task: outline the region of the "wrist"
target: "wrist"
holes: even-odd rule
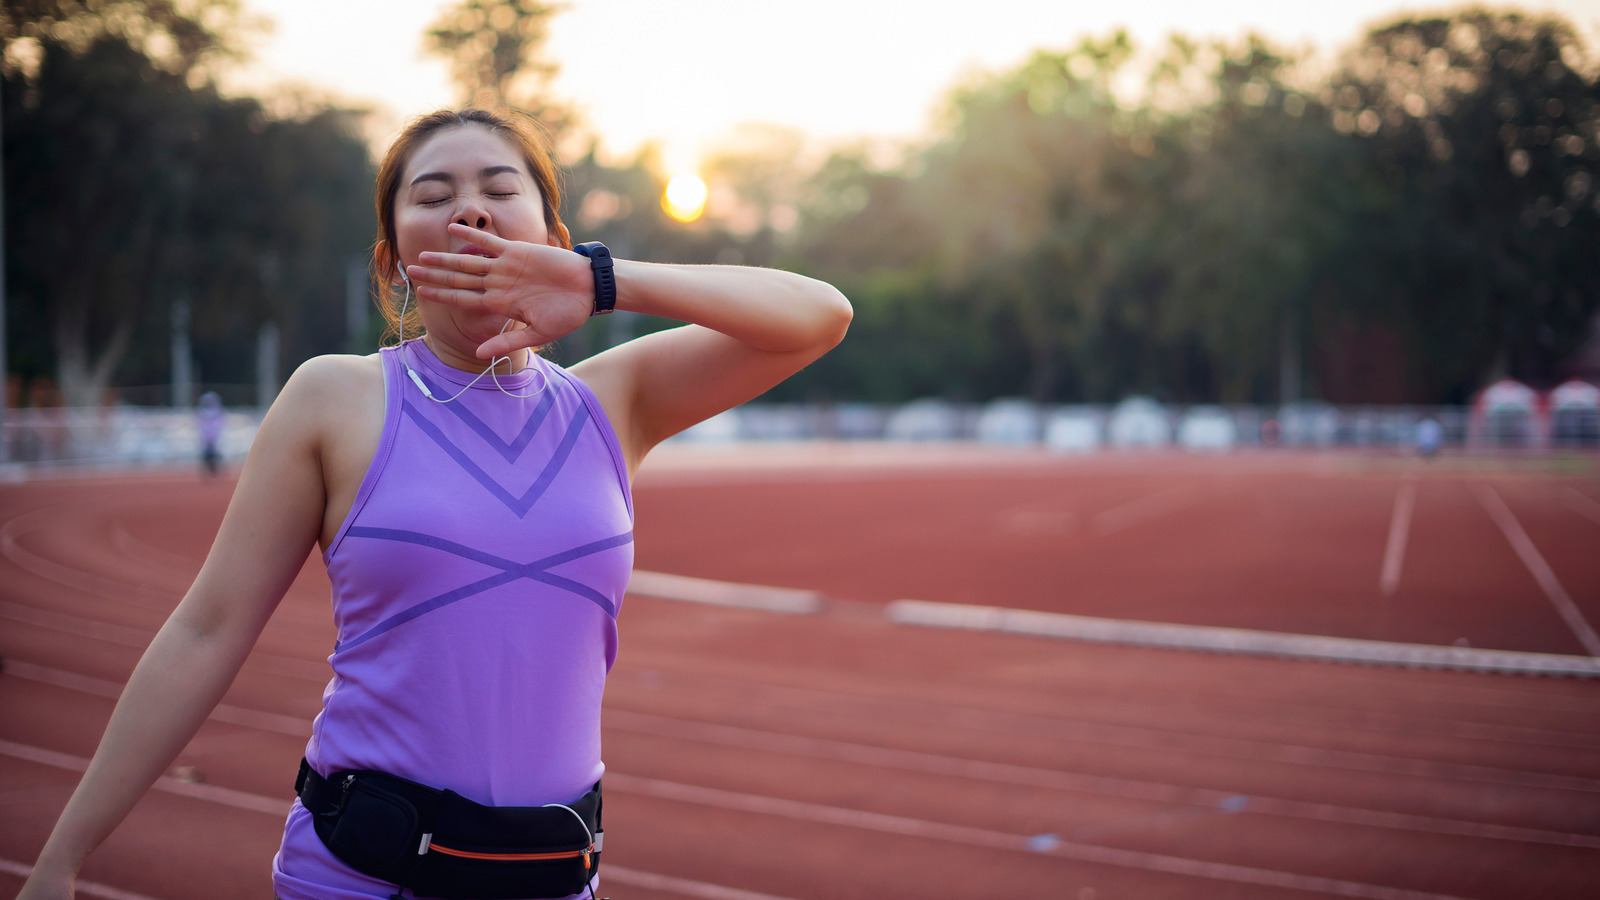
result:
[[[594,300],[590,316],[609,314],[614,310],[617,300],[617,289],[612,257],[607,247],[601,242],[595,241],[575,245],[574,251],[589,259],[594,285]]]
[[[32,874],[37,877],[55,880],[65,879],[69,882],[75,880],[78,871],[81,866],[81,858],[76,860],[52,852],[51,848],[46,846],[35,862]]]

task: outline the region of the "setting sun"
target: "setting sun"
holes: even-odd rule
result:
[[[703,214],[708,196],[708,189],[703,180],[696,175],[685,174],[673,177],[668,183],[663,196],[662,205],[669,215],[678,221],[688,223],[696,220]]]

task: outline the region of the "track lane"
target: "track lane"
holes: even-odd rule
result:
[[[833,741],[854,736],[902,752],[944,750],[951,759],[1021,764],[1058,761],[1064,749],[1099,774],[1126,758],[1161,776],[1221,765],[1232,783],[1258,789],[1275,778],[1311,794],[1370,782],[1372,794],[1440,781],[1413,800],[1449,806],[1470,795],[1505,793],[1519,820],[1547,817],[1590,757],[1596,695],[1587,685],[1085,647],[1003,636],[917,634],[847,618],[780,619],[630,597],[624,608],[624,648],[607,694],[608,710],[646,715],[677,710],[676,720]],[[1272,870],[1309,877],[1381,875],[1380,890],[1454,891],[1456,896],[1494,897],[1495,868],[1537,866],[1542,897],[1587,886],[1562,854],[1575,852],[1580,865],[1595,860],[1588,848],[1507,849],[1505,840],[1454,835],[1394,838],[1394,830],[1336,822],[1295,822],[1279,850],[1266,823],[1282,818],[1255,811],[1232,813],[1078,791],[1028,790],[937,773],[881,774],[890,767],[608,727],[607,756],[618,775],[720,790],[756,797],[969,827],[1026,837],[1016,824],[1059,829],[1060,838],[1150,855],[1167,847],[1245,868],[1257,851]],[[627,829],[652,838],[634,850],[677,849],[645,872],[736,874],[720,883],[787,896],[902,896],[959,887],[951,896],[993,896],[995,888],[1046,895],[1085,884],[1138,896],[1306,896],[1299,890],[1040,856],[1023,850],[1014,874],[994,880],[994,850],[927,849],[927,841],[885,834],[865,838],[840,825],[676,803],[618,790],[620,809],[659,809]],[[321,683],[249,671],[249,705],[232,693],[228,702],[285,715],[314,700]],[[141,533],[111,521],[88,552],[156,560],[175,548],[129,540]],[[284,629],[285,646],[315,639],[316,619],[326,616],[326,591],[293,591],[284,608],[312,624]],[[205,758],[254,753],[240,723],[208,723]],[[30,652],[34,638],[63,632],[5,621],[0,646]],[[871,875],[841,887],[837,871],[817,871],[813,846]],[[1455,785],[1461,774],[1521,773],[1487,791]],[[1409,761],[1432,765],[1435,776],[1346,768]],[[1302,758],[1238,766],[1228,759],[1241,753],[1301,754]],[[102,674],[123,678],[137,651],[90,666]],[[78,598],[77,612],[126,615],[107,599],[93,606]],[[752,849],[707,846],[720,834],[755,842]],[[69,641],[41,640],[44,655],[71,657]],[[1296,843],[1327,849],[1324,862],[1294,855]],[[1018,821],[983,819],[995,807],[1017,811]],[[1365,869],[1339,861],[1359,846]],[[1412,848],[1410,867],[1393,862],[1401,845]],[[59,697],[36,708],[62,709],[76,702]],[[302,649],[300,663],[326,665]],[[296,759],[301,741],[283,735]],[[734,766],[706,765],[719,756]]]

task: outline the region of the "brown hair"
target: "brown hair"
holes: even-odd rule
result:
[[[401,295],[393,286],[396,239],[394,205],[404,171],[416,149],[439,131],[473,125],[485,128],[511,142],[520,152],[541,195],[546,226],[562,247],[571,249],[571,238],[559,215],[562,189],[547,139],[534,119],[522,117],[514,118],[484,109],[468,108],[458,110],[444,109],[414,119],[391,145],[379,167],[374,195],[378,232],[371,259],[378,305],[386,323],[382,341],[421,332],[420,312],[414,303],[406,313],[406,322],[400,321]]]

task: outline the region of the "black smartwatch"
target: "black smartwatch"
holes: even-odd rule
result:
[[[613,259],[607,247],[602,242],[592,241],[573,246],[574,251],[589,258],[594,280],[595,291],[594,306],[590,316],[609,314],[614,310],[617,298],[616,283],[613,268]]]

